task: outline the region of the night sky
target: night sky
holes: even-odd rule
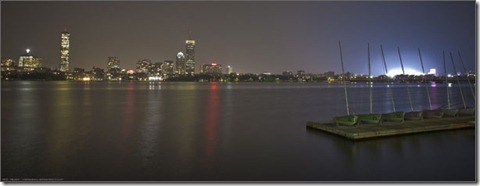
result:
[[[475,70],[475,2],[311,2],[151,2],[9,2],[1,1],[1,57],[18,60],[19,55],[24,54],[26,49],[30,48],[33,55],[43,58],[43,67],[58,68],[60,59],[60,34],[65,28],[71,33],[70,60],[70,68],[79,67],[89,70],[94,66],[106,68],[107,57],[112,56],[118,57],[122,68],[133,69],[137,61],[145,58],[157,62],[174,59],[178,51],[185,51],[185,41],[190,33],[196,41],[196,51],[197,73],[200,65],[214,61],[224,66],[231,65],[236,73],[260,73],[265,72],[280,73],[285,70],[295,71],[304,70],[308,73],[320,73],[328,71],[341,72],[338,41],[342,42],[346,71],[361,74],[368,74],[367,55],[367,42],[371,47],[373,75],[379,75],[384,73],[379,44],[383,44],[389,69],[399,68],[400,64],[397,52],[397,45],[401,49],[403,61],[407,67],[421,71],[417,48],[421,48],[425,69],[436,68],[438,73],[443,74],[442,49],[447,52],[448,72],[453,72],[448,52],[453,52],[457,66],[457,71],[463,71],[457,58],[459,50],[468,70]]]

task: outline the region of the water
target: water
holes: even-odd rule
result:
[[[334,116],[345,114],[343,87],[335,84],[269,83],[187,83],[131,82],[50,82],[8,81],[2,83],[1,101],[2,145],[2,180],[33,179],[56,179],[70,181],[472,181],[476,180],[475,130],[471,129],[417,134],[352,142],[346,139],[306,128],[306,121],[329,121]],[[384,85],[375,85],[373,89],[374,100],[374,112],[392,112],[389,90],[393,91],[397,111],[410,109],[404,85],[395,85],[390,90]],[[354,113],[368,113],[369,93],[366,85],[360,83],[349,86],[350,110]],[[429,108],[424,86],[410,85],[415,110]],[[438,84],[430,89],[433,108],[447,106],[445,86]],[[457,85],[450,88],[453,106],[463,106]],[[468,86],[462,86],[469,107],[475,105]]]

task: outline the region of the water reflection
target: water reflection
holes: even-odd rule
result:
[[[151,90],[161,90],[162,88],[161,83],[156,81],[149,81],[148,84],[148,89]]]
[[[205,129],[204,127],[205,133],[205,140],[204,138],[206,150],[205,152],[207,160],[211,160],[210,159],[214,153],[216,148],[217,138],[217,134],[219,115],[220,110],[219,109],[219,101],[218,84],[217,82],[213,82],[209,84],[208,99],[205,109]]]
[[[355,142],[319,132],[305,132],[305,120],[330,119],[336,114],[345,114],[345,103],[343,85],[337,85],[307,84],[197,83],[99,82],[33,82],[26,84],[19,82],[2,82],[2,174],[11,177],[43,177],[58,176],[70,180],[154,180],[158,181],[173,180],[185,181],[192,180],[234,180],[249,181],[290,180],[297,181],[314,180],[318,181],[407,180],[475,180],[475,131],[457,131],[407,136]],[[361,98],[368,98],[368,86],[348,90],[352,96],[351,109],[355,112],[365,110],[365,102]],[[400,99],[405,98],[405,85],[396,85],[392,88],[397,108],[408,107],[408,101],[402,103]],[[374,101],[389,102],[390,92],[376,85],[374,89]],[[430,91],[434,101],[437,93],[439,102],[446,102],[445,85],[440,85]],[[423,96],[418,104],[427,104],[424,88],[411,87],[416,96]],[[390,109],[391,105],[374,102],[379,111]]]
[[[61,166],[71,161],[74,152],[77,150],[75,143],[79,140],[75,134],[77,128],[71,120],[76,117],[74,115],[80,113],[75,113],[74,106],[72,102],[72,90],[69,84],[59,84],[54,84],[53,90],[61,90],[59,91],[53,91],[52,97],[56,98],[54,104],[57,109],[48,111],[43,117],[47,118],[50,125],[45,125],[48,123],[40,122],[36,123],[44,126],[41,128],[47,127],[46,132],[47,132],[46,148],[47,154],[44,156],[48,158],[47,162],[42,162],[44,168],[48,167],[47,170],[51,176],[55,176],[55,174],[61,174],[66,167]]]
[[[148,97],[146,101],[147,106],[143,116],[145,118],[145,122],[144,122],[140,132],[141,137],[139,147],[140,152],[142,159],[142,168],[150,166],[155,166],[151,165],[154,160],[152,159],[158,151],[157,150],[157,145],[159,140],[160,130],[160,126],[162,123],[162,114],[164,109],[162,104],[163,102],[161,98],[161,91],[154,91],[151,90],[147,91]],[[158,83],[154,82],[149,82],[150,86],[154,86]]]

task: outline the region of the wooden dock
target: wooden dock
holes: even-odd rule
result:
[[[475,127],[475,116],[465,116],[461,117],[448,118],[432,119],[426,119],[419,121],[406,121],[403,123],[388,122],[384,122],[380,125],[374,124],[367,124],[361,125],[357,127],[353,126],[338,126],[333,123],[329,123],[307,122],[307,127],[338,135],[345,137],[352,140],[389,136],[418,133],[425,132],[447,130],[451,130],[465,128],[471,128]]]

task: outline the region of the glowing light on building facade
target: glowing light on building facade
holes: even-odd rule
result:
[[[214,63],[210,63],[212,64],[206,64],[202,65],[202,72],[203,74],[218,75],[222,74],[222,66],[220,64]]]
[[[60,53],[61,51],[60,64],[60,71],[65,72],[69,71],[69,53],[70,37],[70,33],[69,33],[65,31],[61,33],[61,48]]]
[[[14,60],[9,58],[6,58],[1,60],[1,69],[2,73],[4,71],[11,71],[15,70],[14,65],[15,67],[15,62]]]
[[[35,69],[35,68],[39,68],[42,66],[41,62],[41,58],[36,57],[30,54],[30,49],[26,49],[26,54],[20,56],[18,63],[18,67],[23,68],[23,70],[31,71]]]

